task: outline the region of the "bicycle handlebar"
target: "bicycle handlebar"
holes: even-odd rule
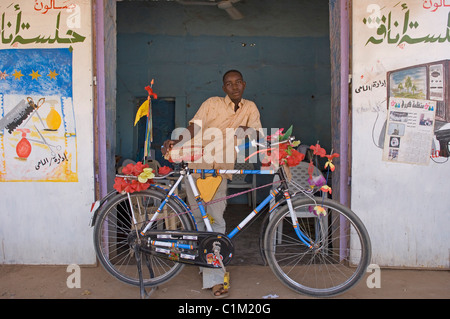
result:
[[[236,153],[239,153],[240,151],[248,149],[250,146],[263,145],[254,140],[252,140],[248,142],[240,145],[235,146]]]
[[[272,143],[269,141],[265,139],[260,141],[252,140],[246,143],[239,145],[235,146],[235,149],[237,153],[238,153],[243,150],[247,149],[251,146],[255,147],[258,146],[267,149],[273,146],[289,142],[295,140],[295,137],[291,136],[289,138],[285,140]]]

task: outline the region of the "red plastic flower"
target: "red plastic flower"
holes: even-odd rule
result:
[[[275,134],[268,136],[267,139],[273,141],[278,140],[280,143],[275,144],[275,147],[270,149],[266,151],[267,157],[261,162],[265,166],[269,164],[282,165],[286,164],[290,167],[296,166],[304,159],[305,155],[299,152],[295,149],[300,143],[300,141],[290,141],[289,138],[292,132],[292,125],[282,136],[283,129],[278,130]]]
[[[301,153],[294,149],[291,149],[291,155],[288,155],[286,159],[286,163],[289,167],[293,167],[296,166],[304,159],[305,155]]]
[[[125,192],[129,193],[138,192],[149,188],[151,179],[144,183],[140,183],[137,179],[133,179],[124,177],[115,177],[115,183],[113,187],[120,193]],[[124,175],[138,176],[143,172],[144,168],[150,167],[146,164],[144,165],[140,162],[139,162],[135,164],[130,163],[121,170]]]
[[[331,194],[332,194],[332,190],[331,187],[327,186],[329,185],[325,185],[321,187],[321,191],[324,192]]]
[[[125,179],[120,177],[116,177],[115,179],[115,183],[113,187],[120,193],[124,191],[129,185],[127,181],[125,181]]]
[[[324,157],[326,154],[326,150],[323,148],[318,144],[314,145],[310,145],[312,146],[310,148],[314,151],[314,155],[318,155],[322,157]]]
[[[330,155],[326,155],[324,156],[328,158],[328,161],[326,162],[324,167],[327,168],[329,168],[333,173],[335,169],[335,168],[334,164],[332,162],[333,158],[338,157],[339,157],[339,155],[338,153],[334,153]]]
[[[267,162],[275,163],[281,165],[286,164],[291,167],[297,166],[304,158],[306,156],[294,149],[292,145],[288,143],[283,143],[278,145],[280,147],[273,149],[267,153],[268,157]]]
[[[135,163],[137,164],[133,164],[131,163],[126,166],[122,169],[122,173],[126,175],[130,175],[137,176],[142,173],[143,169],[148,167],[150,166],[146,164],[144,165],[140,162]]]
[[[169,167],[167,166],[163,166],[159,168],[158,173],[160,175],[166,175],[172,171],[173,170]]]
[[[157,94],[153,92],[153,90],[151,86],[146,86],[145,89],[148,93],[149,97],[154,97],[152,98],[157,99]]]

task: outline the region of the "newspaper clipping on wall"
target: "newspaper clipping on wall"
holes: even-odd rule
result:
[[[432,146],[432,141],[434,133],[434,128],[436,101],[414,99],[391,97],[389,101],[386,130],[386,135],[384,144],[383,161],[396,162],[426,165],[429,163]]]

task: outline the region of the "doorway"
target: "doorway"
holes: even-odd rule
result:
[[[127,1],[117,2],[117,151],[122,158],[129,158],[136,151],[130,147],[129,124],[133,121],[130,102],[137,96],[141,96],[145,86],[154,78],[154,90],[160,96],[171,96],[184,101],[175,105],[175,121],[178,126],[187,126],[187,121],[193,117],[203,101],[212,96],[223,96],[221,76],[229,69],[240,69],[247,83],[244,98],[254,101],[260,110],[262,125],[269,130],[277,128],[287,128],[293,124],[293,134],[305,144],[314,145],[318,139],[324,148],[331,150],[331,120],[330,115],[331,93],[330,39],[329,24],[329,2],[325,0],[313,1],[280,0],[276,1],[239,1],[234,5],[243,15],[242,19],[234,20],[225,12],[214,7],[197,5],[183,5],[175,1]]]
[[[184,101],[175,105],[175,122],[182,125],[193,116],[202,100],[215,93],[221,94],[219,76],[221,71],[230,68],[239,68],[234,61],[246,64],[244,74],[251,74],[245,79],[254,87],[248,86],[248,98],[255,100],[261,109],[262,122],[268,121],[277,126],[284,121],[295,119],[303,129],[296,128],[296,137],[302,137],[302,142],[314,144],[318,133],[328,135],[328,145],[333,145],[334,149],[340,149],[340,126],[339,111],[341,99],[339,90],[345,89],[348,81],[340,79],[341,65],[348,62],[348,53],[341,56],[340,27],[342,6],[348,6],[346,0],[319,1],[245,1],[240,4],[249,5],[249,11],[240,6],[248,21],[269,13],[270,19],[245,27],[242,21],[225,21],[215,13],[205,13],[206,8],[198,8],[201,12],[191,11],[193,7],[180,9],[176,2],[138,1],[116,2],[116,0],[104,0],[108,5],[117,5],[118,23],[112,25],[116,32],[118,45],[117,74],[117,121],[119,126],[123,123],[131,123],[132,112],[125,116],[120,110],[127,110],[134,96],[141,96],[143,88],[153,76],[157,79],[156,92]],[[217,27],[210,27],[207,23],[223,21],[227,28],[221,28],[222,35],[211,35]],[[316,119],[329,120],[330,107],[335,127],[331,133],[330,124],[317,124]],[[229,46],[211,46],[208,41],[216,36]],[[301,59],[313,69],[292,66],[290,62]],[[305,37],[304,41],[291,37],[293,30],[300,30]],[[279,34],[262,35],[255,31],[261,29]],[[140,21],[145,27],[134,27],[129,21]],[[298,91],[298,95],[293,97],[286,95],[287,90]],[[182,27],[184,34],[177,34],[174,30],[177,25]],[[294,14],[295,24],[286,18],[285,14]],[[189,59],[196,56],[197,52],[208,52],[195,60]],[[141,7],[152,7],[153,17]],[[185,18],[179,19],[176,12],[184,11]],[[126,30],[121,29],[121,20],[128,25]],[[315,15],[325,9],[326,13],[319,18]],[[244,50],[253,50],[255,54],[249,56]],[[285,23],[284,31],[280,32],[280,23]],[[231,25],[244,32],[239,35]],[[283,111],[277,104],[290,107]],[[262,51],[271,52],[272,56],[265,56]],[[216,58],[224,55],[227,59],[222,61]],[[291,39],[291,43],[284,42],[286,37]],[[273,5],[283,6],[279,11]],[[121,138],[120,126],[117,141]],[[164,50],[164,54],[154,56]],[[321,27],[316,28],[320,20]],[[116,50],[111,50],[113,56]]]

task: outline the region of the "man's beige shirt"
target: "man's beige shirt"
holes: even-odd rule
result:
[[[191,142],[194,145],[202,145],[204,149],[204,155],[202,159],[188,165],[190,168],[195,169],[205,168],[206,169],[233,169],[235,160],[235,129],[241,126],[245,126],[259,130],[262,128],[260,120],[260,114],[258,109],[254,102],[248,100],[242,99],[236,112],[234,110],[234,104],[228,96],[224,97],[211,97],[202,104],[196,114],[189,122],[189,124],[194,123],[202,127],[201,134],[197,134]]]

